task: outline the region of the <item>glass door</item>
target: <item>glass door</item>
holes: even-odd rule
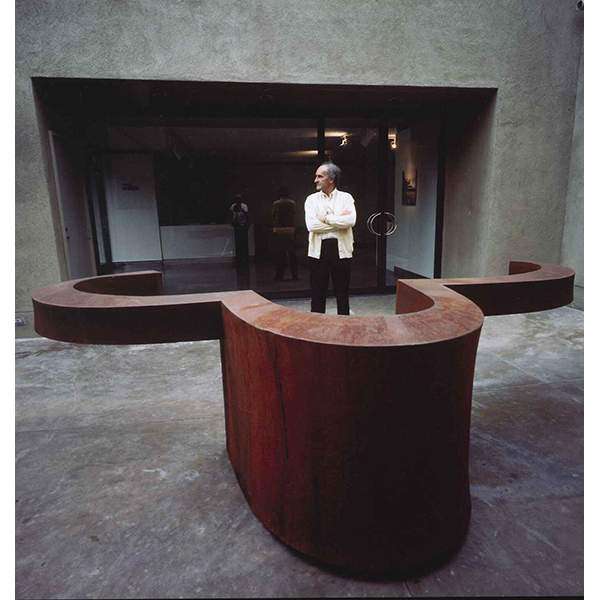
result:
[[[342,170],[340,189],[352,193],[356,203],[357,221],[354,230],[355,246],[350,290],[368,292],[382,292],[394,288],[396,279],[392,262],[387,260],[387,244],[396,231],[395,212],[395,131],[388,127],[386,120],[359,118],[353,119],[341,118],[337,119],[326,119],[324,152],[326,160],[333,160]]]
[[[410,122],[390,121],[389,136],[392,156],[388,162],[388,184],[390,189],[388,211],[394,214],[397,227],[393,234],[387,237],[385,251],[386,277],[395,274],[395,278],[430,278],[435,276],[436,249],[440,246],[439,202],[438,191],[443,175],[439,173],[439,154],[441,119],[440,115],[432,114]]]
[[[372,233],[369,218],[380,210],[380,170],[378,162],[380,151],[378,142],[379,138],[379,124],[376,119],[354,118],[325,119],[324,139],[324,149],[325,159],[331,161],[340,167],[342,171],[339,189],[350,193],[354,197],[357,216],[356,224],[354,228],[354,248],[350,286],[352,291],[376,291],[378,287],[377,258],[378,245],[377,236]]]
[[[156,159],[158,201],[162,243],[168,280],[173,282],[180,272],[180,292],[252,289],[269,297],[300,297],[310,295],[310,279],[307,259],[308,237],[304,223],[304,200],[314,189],[314,173],[318,163],[318,119],[268,118],[220,119],[204,119],[188,127],[162,128],[168,142]]]
[[[315,189],[314,178],[317,165],[329,159],[343,170],[339,188],[354,195],[358,220],[354,228],[355,245],[350,287],[352,293],[379,293],[393,289],[397,277],[433,276],[436,235],[437,163],[439,118],[430,117],[412,121],[341,117],[337,118],[217,118],[198,120],[188,125],[166,126],[116,127],[109,129],[110,149],[117,153],[132,153],[131,140],[137,140],[153,152],[145,164],[144,178],[154,180],[162,256],[158,262],[165,277],[165,289],[170,293],[252,289],[269,297],[310,297],[310,276],[307,256],[308,236],[304,220],[304,201]],[[139,183],[108,177],[105,188],[116,187],[130,196],[143,189]],[[243,235],[237,230],[232,208],[237,200],[246,212]],[[124,270],[140,269],[139,263],[126,264]]]

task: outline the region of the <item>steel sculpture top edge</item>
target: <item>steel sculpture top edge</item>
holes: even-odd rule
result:
[[[215,339],[223,338],[222,309],[259,329],[295,340],[323,344],[372,347],[405,346],[436,343],[461,337],[481,328],[485,315],[540,311],[572,302],[574,270],[556,265],[511,260],[508,275],[482,278],[397,280],[396,315],[339,316],[303,312],[271,302],[253,290],[161,296],[162,274],[156,271],[145,271],[67,281],[36,290],[33,295],[35,330],[42,336],[63,341],[93,344],[133,344]]]

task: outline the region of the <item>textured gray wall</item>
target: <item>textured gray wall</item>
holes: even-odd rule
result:
[[[560,260],[583,15],[575,9],[575,0],[455,0],[327,0],[181,1],[21,0],[16,5],[16,96],[17,308],[28,309],[31,289],[58,280],[60,269],[30,81],[32,76],[144,79],[158,79],[440,86],[481,86],[498,88],[493,128],[493,149],[483,213],[463,254],[478,258],[481,273],[504,271],[509,256],[554,261]],[[445,244],[470,233],[445,227]],[[445,275],[463,275],[460,263],[445,262]],[[452,222],[460,222],[460,216],[448,215]]]
[[[16,100],[15,116],[16,120],[16,147],[15,220],[16,224],[15,249],[16,311],[31,309],[30,295],[32,290],[39,286],[58,281],[64,271],[64,255],[61,244],[56,242],[55,229],[58,221],[52,215],[49,190],[45,170],[46,163],[42,158],[41,146],[32,87],[28,78],[17,75],[15,90]]]
[[[575,284],[579,287],[584,287],[584,240],[583,231],[584,195],[584,79],[583,56],[579,66],[579,73],[572,144],[572,149],[566,205],[566,213],[562,244],[562,263],[576,270]]]
[[[446,176],[442,264],[442,276],[478,276],[488,272],[485,252],[491,234],[488,227],[490,219],[493,194],[493,160],[495,125],[495,98],[483,106],[477,107],[467,107],[463,110],[454,111],[448,118],[446,136]],[[500,265],[497,272],[504,272],[507,265]]]

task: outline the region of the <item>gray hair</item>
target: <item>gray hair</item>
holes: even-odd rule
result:
[[[336,186],[338,185],[341,178],[341,174],[342,172],[340,168],[335,164],[331,162],[327,162],[320,165],[320,167],[324,167],[327,173],[327,176],[334,181]]]

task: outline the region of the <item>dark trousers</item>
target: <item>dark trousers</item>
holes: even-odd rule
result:
[[[248,228],[244,227],[234,227],[235,251],[236,261],[239,265],[239,263],[247,262],[249,254],[248,247]]]
[[[275,280],[282,280],[285,270],[286,265],[289,263],[291,274],[294,279],[298,278],[297,258],[295,252],[295,240],[293,234],[279,233],[273,233],[274,255],[274,261],[276,265],[276,271]]]
[[[349,315],[349,289],[351,266],[351,258],[340,259],[339,256],[337,239],[322,240],[320,259],[310,258],[311,276],[311,312],[325,313],[326,305],[326,297],[330,274],[332,279],[337,302],[337,315]]]

